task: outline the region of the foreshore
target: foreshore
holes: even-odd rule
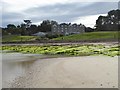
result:
[[[109,42],[70,42],[66,43],[68,42],[64,43],[66,42],[62,43],[4,43],[0,45],[3,46],[7,46],[11,45],[9,46],[14,45],[37,45],[35,46],[44,45],[81,45],[90,44],[99,45],[97,44],[106,45],[119,45],[119,42],[115,41],[116,42],[111,42],[107,41]]]
[[[23,76],[16,77],[14,81],[8,85],[3,85],[3,87],[14,88],[118,88],[118,57],[98,56],[85,56],[83,57],[68,57],[54,58],[42,59],[38,59],[28,66],[26,67],[30,67],[25,69],[26,70]]]

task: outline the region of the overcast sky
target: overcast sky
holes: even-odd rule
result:
[[[108,11],[119,8],[118,7],[118,0],[109,0],[109,2],[102,2],[106,0],[93,0],[90,2],[84,0],[84,2],[81,0],[2,0],[4,1],[0,1],[0,4],[1,2],[3,7],[2,10],[2,26],[5,26],[10,23],[13,24],[17,25],[22,23],[24,19],[29,19],[35,24],[39,24],[44,20],[54,20],[60,23],[64,22],[79,23],[77,24],[81,23],[87,26],[93,27],[95,24],[95,22],[99,15],[106,15]],[[114,1],[115,2],[110,2],[110,1]]]

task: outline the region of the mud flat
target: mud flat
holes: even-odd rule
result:
[[[3,87],[22,88],[118,88],[118,57],[99,56],[86,56],[84,57],[66,57],[56,58],[42,59],[38,59],[35,61],[27,64],[27,63],[21,64],[23,65],[22,68],[24,67],[24,74],[21,74],[16,77],[12,82],[6,81],[8,82],[4,82],[3,86]],[[19,72],[19,71],[20,70],[16,71]],[[27,60],[26,62],[28,62]],[[4,79],[2,80],[4,81]],[[9,73],[9,70],[8,71]]]

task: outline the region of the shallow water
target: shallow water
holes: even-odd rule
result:
[[[2,53],[2,87],[6,88],[4,87],[11,87],[9,86],[11,82],[12,83],[15,79],[16,78],[25,74],[29,68],[29,67],[33,66],[32,65],[35,61],[36,59],[41,57],[41,55],[35,54],[28,54],[14,53]]]
[[[83,73],[83,77],[87,73],[83,71],[92,71],[93,69],[93,73],[89,72],[88,73],[89,76],[94,80],[93,76],[94,77],[99,78],[95,80],[101,81],[100,83],[101,85],[101,82],[105,82],[104,80],[115,82],[116,87],[117,87],[116,83],[118,79],[116,79],[118,74],[116,74],[117,70],[117,57],[113,58],[109,57],[100,57],[96,56],[92,57],[75,57],[67,58],[49,59],[44,62],[45,61],[40,59],[44,58],[59,57],[57,56],[48,56],[36,54],[26,54],[10,52],[9,53],[3,52],[0,56],[2,55],[2,87],[5,88],[13,87],[10,85],[16,85],[17,88],[21,82],[22,81],[16,82],[15,81],[24,79],[23,80],[23,85],[26,84],[24,85],[28,84],[30,86],[27,88],[32,87],[37,84],[39,86],[41,86],[40,81],[42,84],[41,79],[46,80],[48,80],[52,85],[51,81],[56,82],[56,79],[60,82],[63,82],[63,86],[64,86],[64,82],[63,81],[67,78],[64,78],[64,75],[69,76],[70,74],[71,78],[68,79],[70,79],[76,77],[77,74],[75,73],[78,73],[78,77],[80,76],[79,73],[80,69],[76,69],[78,68],[81,68],[81,73],[80,74]],[[39,71],[42,66],[43,70],[43,73],[39,72]],[[96,72],[98,72],[99,74],[99,70],[100,70],[100,76],[98,75],[96,77]],[[94,76],[94,71],[95,67],[98,68],[98,70],[95,71],[95,75]],[[101,77],[102,74],[101,73],[105,74],[105,77],[106,78],[102,78],[103,76]],[[98,62],[93,62],[97,60],[96,59],[96,58],[99,59],[100,63]],[[44,82],[42,87],[44,87],[44,85],[48,85],[50,83],[46,84]],[[108,73],[109,70],[109,73],[114,73],[107,75],[106,73]],[[61,70],[63,70],[63,74],[61,74]],[[61,81],[59,79],[60,76],[62,78]],[[53,79],[49,77],[52,75]],[[88,68],[85,67],[86,63]],[[34,78],[33,80],[29,79],[30,78]],[[31,82],[34,85],[32,86],[31,86]],[[113,77],[111,78],[110,79],[110,75]],[[22,76],[27,76],[23,78],[22,77]],[[27,72],[31,74],[26,74]],[[36,82],[33,82],[35,79],[36,81]],[[53,80],[49,80],[49,78],[51,79]],[[79,79],[81,78],[77,78],[77,80]],[[87,80],[85,77],[85,81]],[[86,59],[89,58],[89,60]],[[39,59],[40,61],[40,62],[38,61]],[[34,75],[36,77],[33,77]],[[72,85],[77,85],[75,84],[74,84]],[[81,58],[82,60],[79,59]],[[105,58],[105,63],[104,61]],[[111,59],[116,59],[114,60]],[[82,61],[87,61],[85,62]],[[43,66],[45,67],[44,69]],[[93,67],[91,68],[88,67]],[[37,79],[40,78],[39,80]],[[94,58],[95,60],[93,60]],[[101,66],[102,64],[102,68]],[[103,71],[102,69],[103,67]],[[109,69],[110,67],[110,71]],[[32,75],[33,72],[33,76]],[[36,83],[37,81],[38,83]],[[79,84],[78,82],[77,84]],[[56,85],[58,85],[57,83]],[[108,87],[107,85],[106,87]],[[116,62],[113,62],[114,61]],[[82,64],[83,63],[85,64]],[[96,66],[97,64],[97,67]],[[62,68],[64,69],[61,69]],[[44,70],[45,69],[45,72]],[[69,72],[71,73],[68,73]],[[74,74],[76,75],[73,75]],[[41,76],[42,75],[44,76]],[[76,84],[76,81],[75,82]],[[12,84],[13,83],[15,84]],[[54,86],[54,83],[53,84]],[[105,84],[106,86],[106,83]]]
[[[30,66],[31,68],[33,64],[36,60],[40,60],[46,58],[48,58],[59,57],[55,55],[56,56],[52,55],[54,56],[50,55],[46,55],[34,54],[26,54],[10,51],[2,51],[2,53],[0,53],[0,57],[2,60],[2,87],[5,88],[10,87],[11,83],[15,81],[17,79],[15,78],[22,77],[28,70]]]

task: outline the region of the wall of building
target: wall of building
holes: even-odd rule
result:
[[[57,25],[53,25],[52,28],[52,34],[56,34],[67,35],[73,34],[84,33],[85,31],[85,26],[81,25],[74,24],[70,25],[66,24],[63,25],[61,24]]]

